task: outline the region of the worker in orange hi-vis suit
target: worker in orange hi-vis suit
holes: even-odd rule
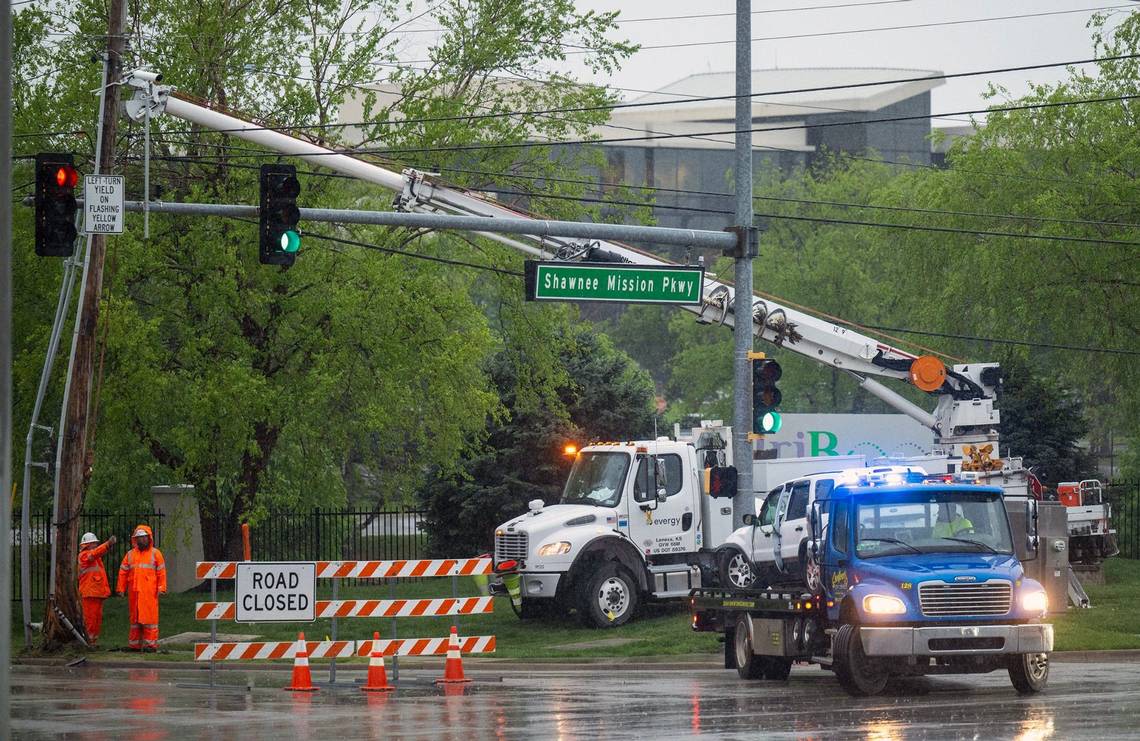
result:
[[[158,639],[159,596],[166,593],[167,585],[165,561],[160,551],[154,546],[152,528],[141,523],[134,531],[131,538],[134,547],[126,553],[120,566],[117,584],[117,592],[127,595],[130,619],[128,650],[156,651]]]
[[[103,562],[103,557],[110,547],[118,541],[114,535],[100,545],[97,536],[90,531],[82,535],[78,557],[79,579],[79,590],[83,606],[84,624],[90,645],[94,647],[97,643],[100,635],[103,615],[103,601],[111,595],[109,583]]]

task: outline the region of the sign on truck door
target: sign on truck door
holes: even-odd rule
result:
[[[651,489],[654,477],[650,477],[647,467],[651,465],[653,457],[641,456],[637,460],[631,484],[630,529],[631,538],[645,556],[654,556],[675,553],[687,553],[696,550],[695,535],[698,524],[693,510],[696,503],[684,494],[697,484],[689,481],[686,488],[684,467],[680,455],[670,454],[656,456],[664,473],[664,481],[656,480],[657,491],[665,493],[663,502]]]

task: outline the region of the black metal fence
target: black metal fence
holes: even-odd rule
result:
[[[257,520],[251,528],[251,556],[257,561],[354,560],[391,560],[424,558],[427,548],[427,535],[419,528],[424,512],[416,510],[400,510],[373,512],[366,510],[316,508],[305,512],[271,512]]]
[[[375,512],[366,510],[317,508],[309,511],[287,511],[271,512],[258,519],[251,528],[252,559],[260,561],[372,560],[420,559],[427,556],[427,534],[419,528],[424,512],[416,510],[398,510]],[[81,516],[80,533],[92,531],[103,541],[114,533],[120,540],[103,559],[113,587],[117,576],[118,566],[129,545],[129,536],[133,527],[142,521],[154,528],[156,544],[162,548],[162,517],[155,514],[89,512]],[[44,600],[48,593],[51,539],[50,511],[32,514],[30,531],[31,599]],[[11,538],[13,599],[20,600],[20,529],[18,525],[13,529]]]
[[[87,512],[80,516],[79,534],[93,531],[102,542],[114,534],[119,540],[108,552],[103,560],[113,589],[116,582],[119,564],[130,546],[130,536],[134,528],[142,522],[148,525],[154,530],[156,543],[161,549],[162,539],[162,516],[155,513],[123,513]],[[51,510],[31,513],[30,520],[29,555],[31,596],[33,600],[45,600],[49,592],[50,561],[51,545],[55,530],[51,526]],[[21,599],[23,587],[21,577],[21,528],[17,517],[10,536],[12,580],[12,597],[14,601]]]
[[[1120,557],[1140,560],[1140,479],[1134,480],[1119,480],[1111,482],[1108,487],[1108,495],[1112,508],[1112,523],[1117,532],[1117,540],[1120,550]]]

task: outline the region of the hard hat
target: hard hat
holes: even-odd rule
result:
[[[97,543],[98,539],[96,535],[92,532],[86,532],[82,537],[80,543],[81,545],[85,545],[91,543]]]
[[[149,536],[149,534],[145,529],[139,528],[133,533],[132,537],[140,537]]]

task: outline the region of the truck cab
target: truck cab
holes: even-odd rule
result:
[[[821,593],[790,592],[782,595],[772,590],[698,589],[693,593],[694,629],[726,632],[726,662],[747,678],[784,678],[793,660],[817,663],[834,671],[842,686],[855,696],[880,693],[891,676],[980,673],[1006,668],[1015,688],[1024,694],[1042,690],[1048,678],[1048,655],[1053,646],[1053,626],[1043,623],[1049,600],[1040,583],[1027,577],[1015,551],[1002,488],[949,482],[909,473],[904,482],[879,485],[866,481],[838,485],[814,502],[809,514],[811,540],[808,546],[818,559],[822,584]],[[1036,551],[1035,502],[1027,503],[1031,551]]]
[[[531,501],[529,512],[500,525],[495,532],[495,564],[514,561],[519,579],[517,609],[522,618],[555,607],[565,610],[575,609],[586,624],[598,627],[614,627],[630,620],[643,599],[682,597],[701,584],[701,568],[691,562],[710,537],[721,543],[731,529],[731,506],[717,506],[710,497],[703,496],[702,466],[693,444],[661,438],[651,441],[592,444],[578,451],[559,504],[545,506],[541,500]]]

